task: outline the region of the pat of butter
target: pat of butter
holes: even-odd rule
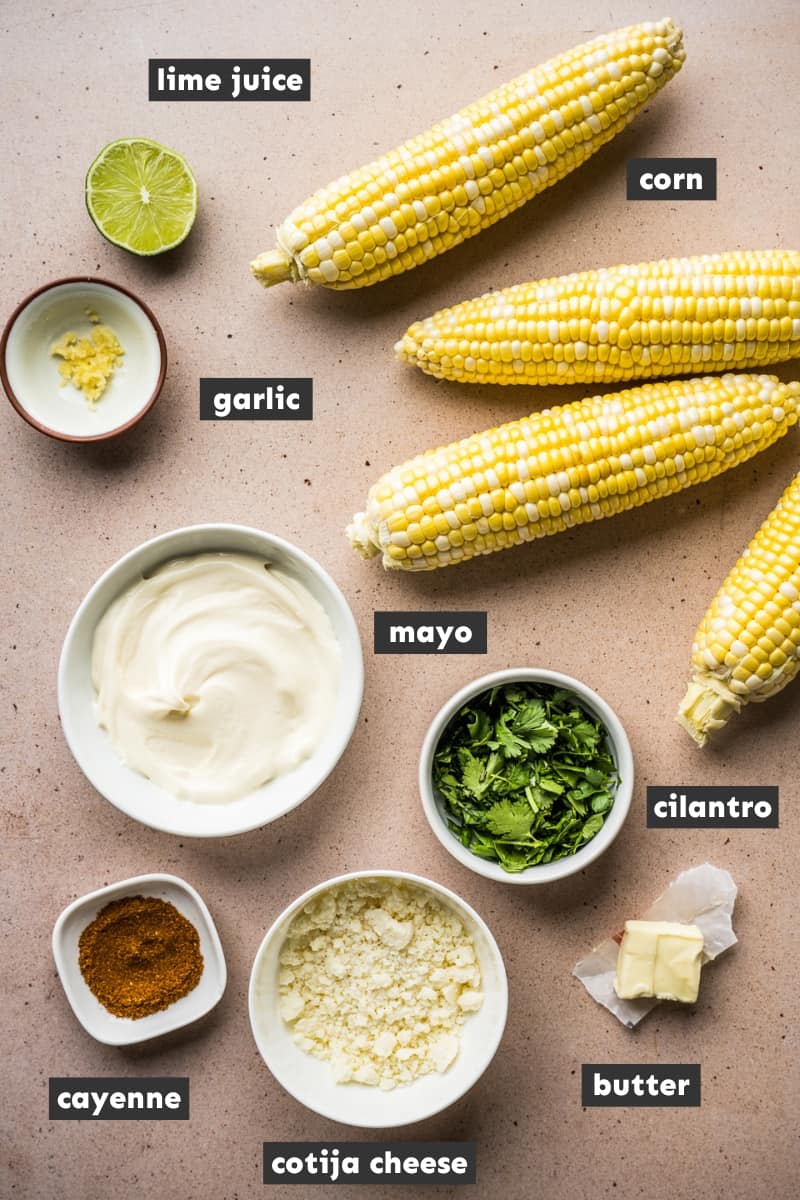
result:
[[[702,931],[695,925],[667,922],[632,920],[627,921],[618,956],[614,987],[618,997],[622,999],[653,997],[691,1003],[695,1002],[698,996],[704,941]]]

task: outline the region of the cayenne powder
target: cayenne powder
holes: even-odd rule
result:
[[[79,967],[88,986],[99,1001],[115,1016],[136,1019],[167,1008],[195,988],[204,970],[198,931],[172,904],[157,898],[138,895],[115,900],[106,905],[83,931],[79,940]]]

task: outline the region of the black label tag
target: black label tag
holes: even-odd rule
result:
[[[648,828],[779,828],[779,791],[777,786],[755,787],[751,786],[735,787],[703,786],[692,787],[647,786],[647,816],[646,823]]]
[[[49,1117],[50,1121],[65,1120],[189,1120],[189,1077],[124,1077],[53,1077],[49,1079]]]
[[[584,1064],[581,1069],[582,1105],[606,1107],[617,1106],[653,1107],[668,1106],[700,1106],[701,1069],[699,1064]]]
[[[313,382],[311,378],[200,378],[200,420],[267,420],[311,420],[313,416]]]
[[[637,158],[626,161],[627,200],[717,200],[717,160],[713,158]]]
[[[476,1180],[476,1151],[474,1142],[263,1142],[263,1183],[268,1184],[417,1184],[474,1184]]]
[[[374,611],[374,653],[379,654],[485,654],[487,650],[487,612],[467,611]]]
[[[310,59],[218,59],[204,58],[200,59],[149,59],[149,101],[310,101]]]

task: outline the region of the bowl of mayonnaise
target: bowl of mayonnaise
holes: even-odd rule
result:
[[[227,836],[260,827],[292,810],[319,787],[334,768],[351,738],[359,712],[363,689],[363,660],[356,623],[344,596],[330,576],[302,550],[272,534],[243,526],[218,524],[187,527],[154,538],[125,555],[96,582],[78,608],[67,633],[59,663],[58,698],[63,732],[78,764],[96,789],[122,811],[153,828],[183,836]]]

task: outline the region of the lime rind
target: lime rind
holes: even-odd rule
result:
[[[86,178],[86,202],[88,211],[100,233],[110,242],[140,256],[151,256],[163,253],[182,243],[190,232],[197,212],[197,184],[190,167],[182,155],[148,138],[117,139],[105,146],[90,166]]]

